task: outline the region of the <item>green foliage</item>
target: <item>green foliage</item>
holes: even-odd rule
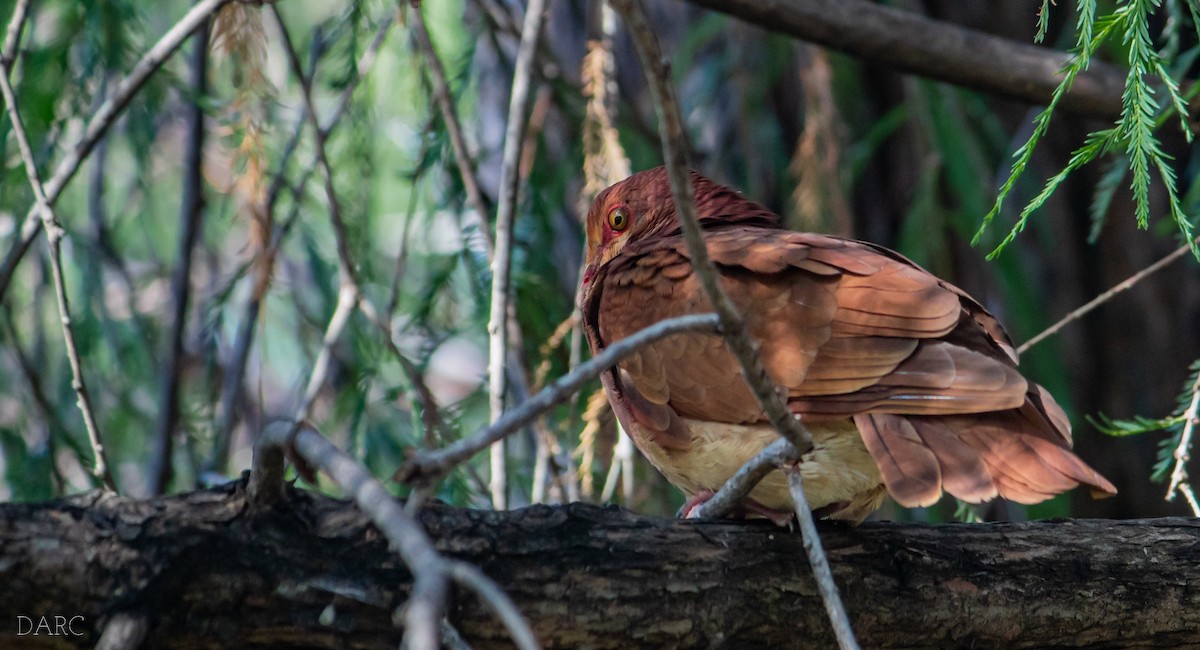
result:
[[[1038,144],[1048,129],[1054,111],[1079,74],[1086,70],[1093,55],[1112,37],[1120,35],[1120,44],[1126,49],[1129,68],[1122,98],[1122,112],[1114,127],[1089,134],[1084,145],[1073,152],[1066,167],[1049,178],[1041,191],[1021,210],[1016,224],[988,256],[994,259],[1024,230],[1030,218],[1074,171],[1111,151],[1124,151],[1132,174],[1131,185],[1135,201],[1135,217],[1140,228],[1148,228],[1150,209],[1149,189],[1155,173],[1166,190],[1170,215],[1199,260],[1200,248],[1194,240],[1193,227],[1181,205],[1176,187],[1175,173],[1155,133],[1166,116],[1176,114],[1186,138],[1191,142],[1191,133],[1187,123],[1186,102],[1150,36],[1150,18],[1162,0],[1130,0],[1120,3],[1112,13],[1097,16],[1096,0],[1080,0],[1078,5],[1077,42],[1070,59],[1062,71],[1063,77],[1048,105],[1034,120],[1034,128],[1028,140],[1018,149],[1009,175],[1002,185],[992,208],[985,216],[973,241],[977,243],[1002,209],[1004,201],[1026,169]],[[1155,78],[1160,81],[1169,101],[1161,105],[1151,84]],[[1039,21],[1039,41],[1043,34],[1048,7],[1044,2]],[[1100,206],[1107,206],[1107,200],[1100,200]]]
[[[1095,419],[1088,417],[1089,421],[1100,431],[1113,436],[1128,436],[1163,431],[1171,435],[1160,441],[1156,462],[1151,475],[1152,480],[1160,482],[1166,479],[1176,461],[1175,454],[1183,441],[1183,437],[1187,424],[1191,421],[1194,427],[1197,416],[1196,406],[1200,389],[1200,358],[1190,365],[1190,373],[1177,400],[1177,406],[1170,416],[1156,419],[1137,416],[1127,420],[1114,420],[1102,414]],[[1190,455],[1193,441],[1189,440],[1182,453]]]
[[[232,478],[248,465],[252,435],[272,418],[293,412],[315,364],[338,293],[339,271],[329,207],[312,131],[304,125],[294,149],[285,149],[301,120],[300,83],[280,62],[277,38],[271,29],[264,87],[247,92],[248,63],[218,49],[209,53],[211,89],[203,98],[186,86],[188,44],[139,93],[59,201],[73,317],[88,379],[122,490],[143,491],[159,414],[172,315],[171,277],[178,264],[184,109],[195,101],[206,111],[205,215],[193,261],[172,491]],[[830,52],[827,94],[837,113],[828,128],[829,183],[856,208],[879,208],[845,227],[902,252],[969,290],[995,310],[1019,339],[1039,331],[1058,307],[1045,259],[1061,245],[1044,233],[982,270],[965,243],[996,217],[1041,147],[1058,103],[1094,57],[1123,58],[1131,69],[1120,121],[1089,136],[1025,208],[1003,249],[1075,171],[1106,155],[1113,162],[1092,197],[1093,232],[1129,185],[1146,225],[1155,182],[1167,187],[1176,221],[1200,202],[1200,184],[1158,144],[1196,90],[1174,87],[1200,52],[1187,26],[1196,16],[1167,1],[1172,18],[1156,38],[1150,24],[1156,2],[1125,2],[1107,14],[1081,1],[1074,53],[1049,107],[1039,115],[997,197],[991,180],[1011,147],[1009,111],[985,95],[928,80],[898,77],[876,66]],[[423,53],[416,47],[410,15],[398,21],[326,142],[336,191],[364,294],[390,323],[393,344],[417,372],[400,362],[377,328],[356,314],[331,350],[333,359],[310,418],[319,428],[383,478],[419,448],[445,445],[486,425],[489,405],[473,354],[486,350],[489,269],[476,214],[469,204]],[[796,179],[788,169],[807,119],[798,81],[799,46],[788,38],[756,32],[720,13],[690,13],[663,34],[686,113],[694,166],[786,214]],[[513,277],[523,367],[535,384],[553,381],[579,360],[579,335],[549,339],[573,313],[580,244],[581,127],[584,104],[572,51],[590,31],[585,10],[556,13],[556,32],[539,54],[535,90],[549,107],[528,139],[517,217]],[[18,334],[0,337],[0,498],[39,499],[89,488],[90,448],[77,410],[40,243],[23,262],[4,300]],[[43,174],[54,168],[106,93],[191,2],[33,2],[37,29],[27,31],[14,80]],[[514,39],[472,2],[453,0],[422,5],[485,197],[495,201],[495,175],[508,97]],[[358,80],[358,64],[379,23],[397,7],[386,0],[278,3],[306,71],[323,122],[343,90]],[[661,151],[635,67],[621,70],[615,108],[619,139],[638,170],[661,163]],[[5,119],[0,119],[0,140],[8,144],[0,181],[0,253],[6,251],[32,198]],[[259,312],[251,316],[264,234],[257,229],[253,195],[278,178],[284,188],[269,215],[279,244]],[[1021,369],[1073,410],[1066,360],[1053,341],[1025,356]],[[218,462],[224,391],[233,381],[232,360],[245,324],[253,322],[227,465]],[[431,494],[456,505],[487,505],[482,454],[444,479]],[[539,426],[554,434],[565,459],[578,446],[582,412],[595,381],[575,400],[548,412]],[[672,512],[680,497],[644,462],[634,470],[638,489],[626,504],[650,512]],[[510,439],[514,502],[532,493],[533,435],[523,431]],[[1069,515],[1069,500],[1058,499],[1025,511],[1034,516]],[[1051,0],[1043,0],[1035,40],[1051,35]],[[420,398],[423,383],[440,401],[436,428]],[[950,499],[921,517],[950,520]],[[21,354],[37,369],[32,380],[18,372]],[[1189,185],[1176,198],[1174,168]],[[606,460],[591,463],[603,484]]]

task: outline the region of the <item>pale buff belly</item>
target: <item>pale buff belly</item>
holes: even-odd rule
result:
[[[854,424],[847,420],[809,425],[813,438],[813,449],[802,457],[800,468],[807,500],[812,509],[834,506],[833,518],[859,522],[881,505],[885,494],[878,468],[866,449]],[[665,449],[635,432],[632,436],[637,446],[656,468],[674,485],[690,496],[702,490],[716,490],[747,461],[779,437],[771,425],[741,425],[685,419],[691,435],[691,448],[685,451]],[[768,474],[749,496],[768,508],[787,511],[794,508],[784,473],[777,470]]]

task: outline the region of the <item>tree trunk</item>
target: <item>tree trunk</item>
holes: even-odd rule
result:
[[[409,574],[360,512],[341,501],[295,489],[276,511],[253,514],[239,482],[211,490],[144,501],[89,495],[44,504],[0,506],[0,648],[94,646],[110,620],[122,620],[132,630],[147,628],[146,646],[184,648],[269,647],[397,647],[401,634],[393,625],[393,612],[404,600]],[[862,647],[1200,647],[1200,591],[1191,586],[1200,562],[1200,521],[1177,518],[1118,522],[1096,520],[941,526],[868,523],[856,528],[825,524],[822,536]],[[643,517],[619,509],[579,504],[499,513],[430,506],[420,516],[442,552],[478,565],[510,594],[546,647],[831,647],[833,640],[797,534],[764,523],[676,521]],[[449,607],[451,621],[474,648],[508,646],[502,626],[471,596],[458,591]]]

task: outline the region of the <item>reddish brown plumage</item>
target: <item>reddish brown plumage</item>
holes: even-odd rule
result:
[[[1046,392],[1020,375],[1011,341],[994,317],[958,288],[938,279],[899,254],[868,243],[784,230],[776,214],[693,172],[697,209],[709,252],[728,294],[744,315],[748,333],[760,342],[764,365],[774,381],[786,390],[790,407],[812,427],[825,428],[824,444],[865,446],[883,484],[899,503],[911,506],[932,504],[944,490],[972,503],[1000,496],[1026,503],[1036,502],[1082,483],[1099,493],[1114,494],[1114,486],[1071,453],[1069,422]],[[638,447],[686,492],[719,488],[729,464],[694,454],[751,454],[736,440],[720,440],[707,423],[729,423],[729,436],[746,436],[765,420],[724,341],[714,334],[677,334],[641,350],[603,378],[611,403]],[[592,352],[667,317],[710,311],[681,236],[663,168],[639,173],[599,194],[589,213],[587,267],[581,307]],[[852,485],[831,487],[828,505],[858,501],[845,517],[858,520],[878,502],[876,485],[859,476]],[[610,214],[621,207],[631,219],[622,229],[610,227]],[[863,442],[843,440],[856,429]],[[700,446],[697,425],[710,437]],[[848,459],[867,457],[847,447]]]

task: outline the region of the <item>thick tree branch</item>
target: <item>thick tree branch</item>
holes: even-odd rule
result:
[[[0,505],[0,627],[0,647],[21,647],[14,616],[84,615],[89,634],[54,640],[92,648],[110,619],[123,612],[149,616],[147,647],[395,648],[402,633],[392,625],[392,611],[408,597],[409,574],[366,515],[348,503],[291,488],[281,506],[250,514],[240,483],[186,495],[143,501],[88,495],[51,503]],[[1173,518],[1137,521],[1075,521],[933,526],[869,522],[858,528],[826,524],[822,535],[864,648],[1007,647],[1194,647],[1200,622],[1200,596],[1189,578],[1200,561],[1200,521]],[[801,547],[801,538],[764,522],[682,521],[641,517],[622,510],[577,504],[501,513],[430,507],[418,515],[439,553],[478,567],[508,593],[546,647],[645,648],[828,647],[834,642]],[[474,649],[512,647],[507,631],[474,596],[455,591],[448,610],[450,620]]]
[[[275,422],[260,434],[249,484],[252,508],[274,506],[284,497],[282,477],[283,465],[282,451],[293,453],[309,466],[319,468],[335,482],[377,526],[413,573],[412,593],[403,613],[406,624],[405,642],[409,647],[431,650],[438,647],[439,629],[447,591],[447,572],[444,562],[420,526],[365,468],[312,429],[299,423]]]
[[[1046,104],[1062,77],[1059,72],[1068,58],[1064,53],[1017,42],[864,0],[686,0],[691,3],[725,13],[770,30],[892,66],[922,76],[1039,105]],[[1082,116],[1110,120],[1120,115],[1125,73],[1113,66],[1094,60],[1061,101],[1061,109]]]

